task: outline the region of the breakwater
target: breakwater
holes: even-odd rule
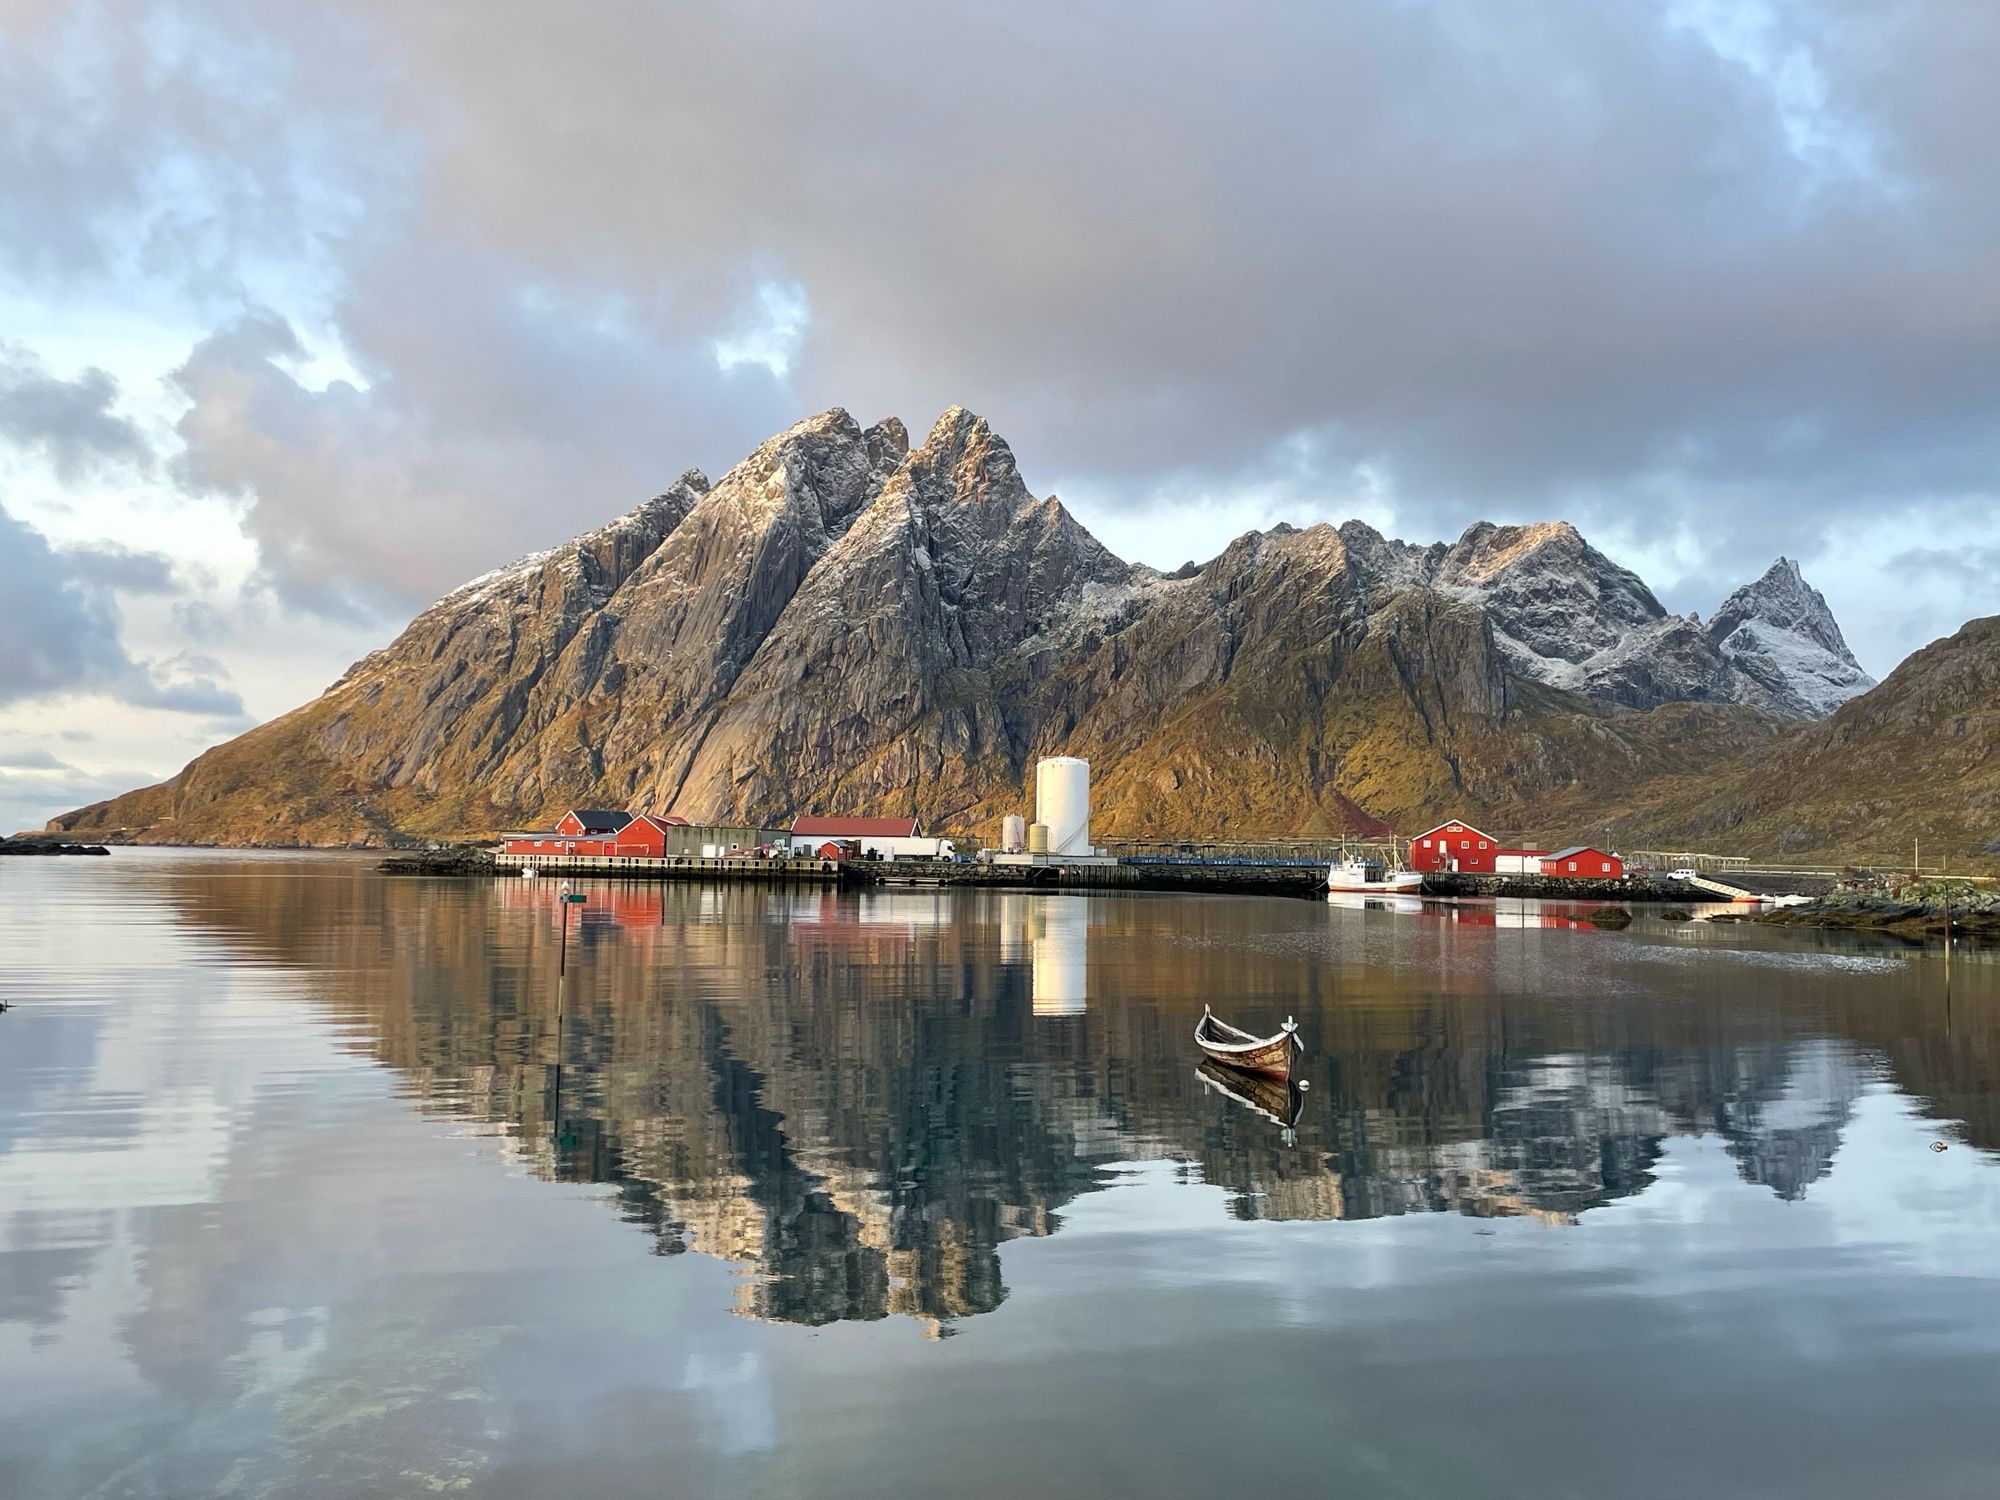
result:
[[[1430,896],[1467,899],[1526,899],[1572,901],[1613,901],[1673,904],[1680,906],[1726,899],[1677,881],[1638,879],[1598,881],[1523,875],[1491,876],[1452,874],[1429,874],[1424,878],[1423,893]]]

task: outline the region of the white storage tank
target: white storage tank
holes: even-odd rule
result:
[[[1028,853],[1046,855],[1049,851],[1049,830],[1046,824],[1038,822],[1028,825]]]
[[[1026,846],[1026,820],[1022,815],[1014,814],[1005,816],[1002,823],[1001,843],[1003,852],[1013,853],[1022,851]]]
[[[1093,854],[1089,829],[1089,763],[1075,757],[1050,757],[1038,762],[1036,778],[1036,821],[1047,826],[1049,831],[1048,851],[1051,855],[1087,856]]]

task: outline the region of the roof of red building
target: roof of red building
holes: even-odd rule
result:
[[[1608,852],[1593,846],[1572,846],[1541,856],[1547,860],[1564,860],[1587,853],[1594,854],[1604,857],[1611,857]]]
[[[689,826],[687,820],[675,815],[640,814],[633,822],[646,822],[658,828],[681,827]]]
[[[919,820],[915,818],[849,817],[801,815],[794,822],[791,831],[795,836],[842,838],[903,838],[917,836]]]
[[[1462,819],[1451,819],[1415,834],[1413,838],[1420,839],[1448,828],[1455,827],[1461,828],[1467,832],[1492,841],[1491,836]]]
[[[587,809],[571,809],[564,817],[575,816],[585,833],[615,833],[633,821],[633,814],[623,810]]]

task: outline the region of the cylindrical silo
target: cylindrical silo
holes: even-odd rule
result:
[[[1001,843],[1003,852],[1015,853],[1024,849],[1026,844],[1026,820],[1022,815],[1014,814],[1003,817]]]
[[[1027,847],[1029,853],[1046,855],[1049,851],[1049,827],[1045,824],[1038,821],[1029,825],[1027,831]]]
[[[1075,757],[1050,757],[1038,762],[1036,780],[1036,820],[1049,827],[1049,853],[1059,856],[1068,855],[1086,856],[1092,853],[1089,828],[1089,763]]]

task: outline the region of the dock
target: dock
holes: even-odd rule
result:
[[[538,876],[561,878],[570,876],[648,881],[720,881],[777,885],[842,886],[875,883],[871,869],[863,863],[819,858],[772,858],[686,855],[661,857],[495,853],[484,849],[461,849],[387,859],[378,867],[385,873],[397,874],[502,876],[520,878],[523,870],[531,867]]]

